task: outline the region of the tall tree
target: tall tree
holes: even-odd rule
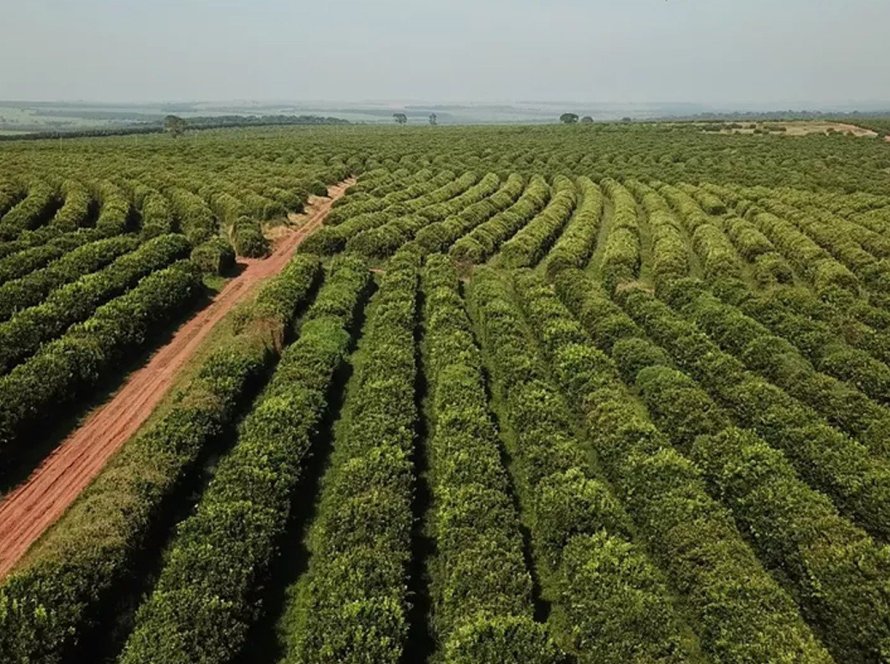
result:
[[[407,118],[406,114],[402,113],[393,113],[393,117],[396,123],[403,125],[407,123]]]
[[[175,138],[179,136],[185,132],[187,125],[186,121],[181,117],[174,115],[169,115],[165,117],[164,125],[165,131]]]
[[[432,126],[436,126],[438,121],[437,118],[437,114],[432,112],[429,116],[429,124]]]

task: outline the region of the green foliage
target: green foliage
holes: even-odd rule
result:
[[[0,288],[0,319],[5,320],[11,317],[15,312],[37,304],[54,290],[83,276],[100,269],[120,256],[137,248],[138,241],[134,236],[125,235],[96,241],[73,249],[44,268],[31,271],[21,278],[4,283]]]
[[[0,241],[13,240],[23,231],[35,228],[47,222],[52,216],[61,204],[60,194],[57,186],[44,180],[37,180],[28,185],[28,195],[0,219]]]
[[[340,261],[329,276],[300,327],[300,338],[286,349],[267,388],[241,427],[239,438],[231,452],[222,459],[193,516],[181,523],[155,589],[137,614],[135,627],[122,654],[121,662],[139,662],[160,657],[166,662],[229,662],[245,644],[248,629],[260,612],[256,596],[286,525],[291,505],[312,441],[312,435],[325,409],[327,390],[349,347],[352,315],[368,281],[368,270],[360,263]],[[302,271],[278,280],[278,289],[263,291],[264,303],[290,301],[280,297],[282,287],[295,285],[304,297],[312,278]],[[327,300],[350,300],[337,316],[331,315]],[[298,258],[291,265],[298,266],[307,262]]]
[[[593,442],[606,471],[657,560],[669,573],[695,616],[703,650],[722,661],[792,660],[831,661],[799,616],[793,602],[761,566],[736,529],[729,515],[709,496],[702,478],[689,460],[673,449],[659,430],[643,417],[619,379],[617,369],[606,356],[590,346],[587,335],[552,291],[535,276],[526,272],[515,280],[527,313],[562,385],[584,415]]]
[[[346,418],[338,432],[320,499],[318,516],[310,535],[311,563],[290,610],[291,616],[285,628],[290,647],[287,662],[319,662],[397,661],[403,650],[408,628],[405,586],[411,551],[412,498],[414,479],[412,456],[415,418],[414,395],[415,365],[414,330],[419,254],[404,249],[390,260],[378,292],[373,296],[359,349],[360,357],[346,399]]]
[[[235,253],[231,245],[224,239],[220,237],[214,237],[197,246],[191,251],[190,258],[204,273],[219,275],[229,274],[235,268]]]
[[[124,580],[137,554],[156,543],[146,540],[169,498],[185,478],[193,475],[200,451],[227,430],[251,386],[257,383],[276,356],[269,338],[269,324],[280,326],[275,336],[283,337],[283,327],[292,323],[297,309],[309,294],[318,270],[317,260],[300,256],[295,265],[264,288],[258,297],[263,303],[238,334],[209,356],[195,377],[176,397],[174,405],[154,424],[128,443],[32,552],[31,563],[5,579],[0,587],[0,655],[4,661],[58,662],[89,626],[100,604],[112,601],[115,587]],[[271,310],[288,316],[283,320],[263,318]]]
[[[184,261],[145,276],[132,290],[97,308],[87,320],[71,327],[61,337],[42,346],[39,351],[0,379],[0,451],[22,445],[22,435],[28,426],[40,419],[47,410],[81,398],[130,353],[138,350],[196,298],[201,290],[199,272],[192,263]]]
[[[776,386],[745,370],[741,362],[724,352],[693,324],[686,321],[648,293],[637,289],[622,293],[622,305],[654,340],[668,350],[679,367],[701,383],[721,404],[733,413],[739,423],[752,429],[770,444],[783,451],[808,483],[834,498],[839,508],[873,533],[886,534],[890,525],[890,470],[884,462],[872,458],[864,446],[832,428],[814,412]]]
[[[494,254],[505,240],[524,226],[543,208],[550,198],[550,188],[542,177],[538,176],[531,179],[519,199],[509,208],[497,214],[477,226],[454,243],[449,251],[449,255],[458,261],[465,262],[480,263]]]
[[[528,267],[537,263],[548,249],[569,219],[574,209],[577,197],[575,184],[568,178],[563,176],[556,176],[553,185],[553,194],[546,208],[524,227],[512,238],[504,244],[499,255],[499,262],[506,267]]]
[[[178,235],[165,235],[141,244],[137,249],[118,258],[105,268],[85,275],[52,292],[42,303],[20,310],[8,321],[0,324],[0,369],[8,371],[34,353],[42,343],[52,340],[73,324],[89,317],[97,307],[124,293],[142,278],[182,257],[187,254],[189,247],[185,237]]]
[[[480,354],[474,343],[471,326],[459,294],[456,274],[448,259],[438,254],[428,258],[423,274],[424,296],[424,345],[430,391],[432,430],[428,437],[433,499],[431,526],[438,553],[430,563],[433,630],[444,653],[454,653],[468,647],[464,641],[479,621],[512,617],[532,619],[531,578],[525,567],[518,516],[511,503],[506,472],[501,463],[501,450],[488,408]],[[505,648],[528,648],[531,644],[514,645],[507,642]]]
[[[688,656],[687,644],[681,646],[680,623],[650,561],[639,546],[631,542],[629,520],[605,484],[595,478],[585,452],[575,439],[572,417],[535,356],[522,317],[496,272],[482,269],[474,275],[470,297],[492,371],[515,442],[508,449],[517,461],[520,480],[516,485],[528,513],[535,555],[544,591],[553,603],[551,630],[557,643],[583,661],[599,661],[605,652],[616,661],[629,661],[640,655],[640,661],[681,661]],[[585,595],[586,585],[580,578],[583,568],[603,570],[601,602],[615,603],[616,611],[606,625],[600,612],[591,612]],[[616,543],[616,565],[601,566],[603,550],[586,545],[603,540]],[[645,610],[623,603],[631,596],[646,600]]]

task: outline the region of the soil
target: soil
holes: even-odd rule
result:
[[[157,350],[146,365],[131,374],[112,398],[96,410],[49,455],[25,482],[4,496],[0,505],[0,578],[8,573],[36,541],[66,510],[99,473],[108,461],[139,429],[170,390],[177,374],[191,359],[212,330],[232,308],[254,293],[259,285],[282,270],[302,241],[322,224],[332,205],[355,181],[350,179],[330,188],[327,197],[311,197],[305,213],[296,218],[300,223],[297,229],[278,234],[271,255],[262,259],[239,259],[243,270],[219,292],[206,307],[180,327],[167,344]]]

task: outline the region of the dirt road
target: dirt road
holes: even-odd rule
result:
[[[348,180],[328,189],[329,198],[313,198],[303,215],[299,215],[300,227],[277,238],[272,255],[263,259],[240,259],[247,267],[227,284],[205,308],[180,327],[169,342],[157,350],[146,365],[129,375],[123,385],[111,399],[94,412],[53,451],[24,483],[6,495],[0,503],[0,577],[8,573],[46,529],[51,526],[99,473],[110,458],[143,424],[170,389],[177,373],[191,358],[214,327],[237,304],[253,293],[261,282],[281,271],[303,239],[320,226],[333,204],[354,181]]]

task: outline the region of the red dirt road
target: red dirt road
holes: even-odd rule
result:
[[[44,532],[51,526],[99,473],[111,457],[143,424],[170,389],[177,373],[191,358],[214,327],[237,304],[253,293],[261,282],[281,271],[302,241],[322,224],[334,201],[342,196],[355,180],[347,180],[329,189],[327,198],[314,198],[302,216],[304,223],[297,229],[279,238],[271,255],[264,259],[240,259],[248,266],[218,293],[209,305],[180,327],[168,343],[156,351],[147,364],[128,376],[124,384],[111,399],[94,412],[53,451],[24,483],[3,497],[0,507],[0,577],[5,576]]]

